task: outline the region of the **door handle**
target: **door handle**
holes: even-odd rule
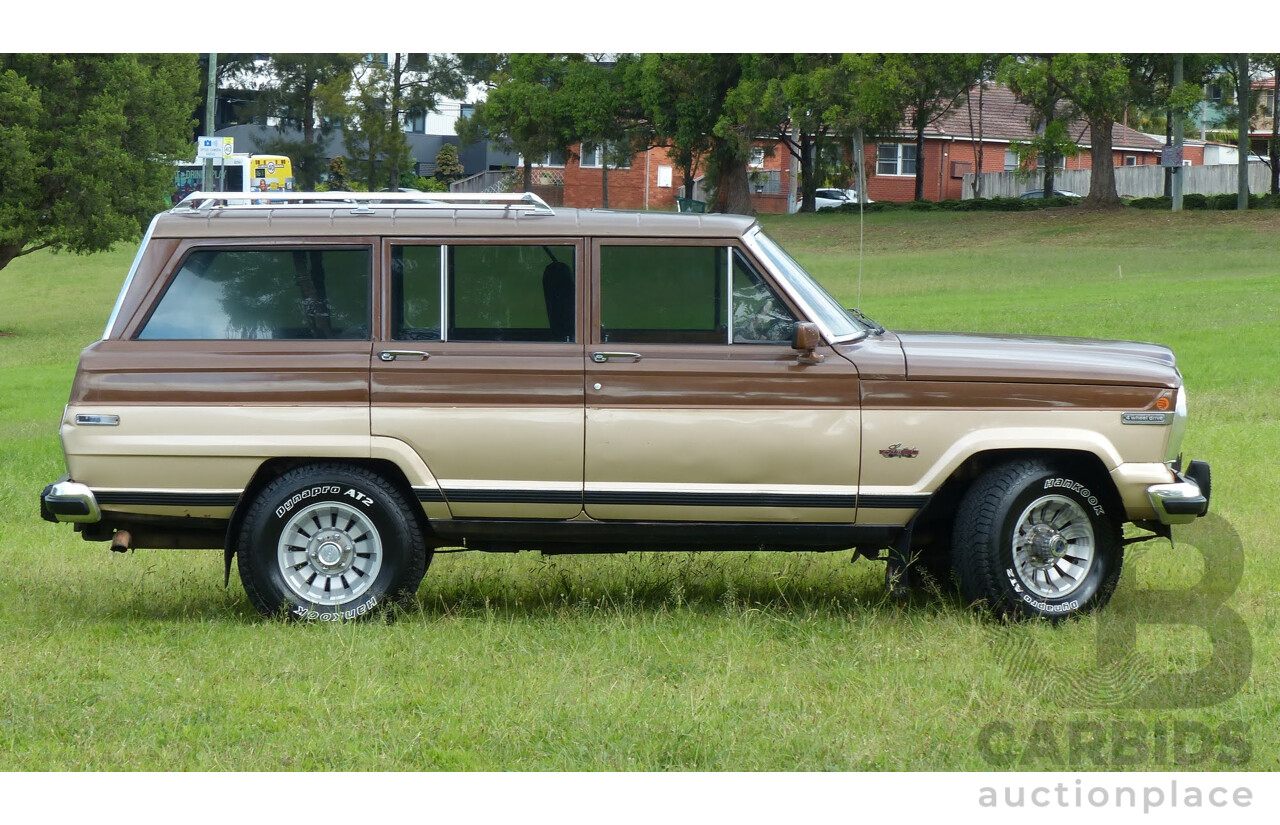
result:
[[[421,351],[397,350],[384,350],[380,352],[378,357],[385,362],[391,362],[400,359],[409,359],[424,360],[430,357],[429,353]]]
[[[641,360],[642,355],[638,353],[628,352],[596,352],[591,355],[593,361],[597,363],[605,363],[614,359],[631,359],[633,362]]]

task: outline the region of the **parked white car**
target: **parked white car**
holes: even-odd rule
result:
[[[847,204],[856,204],[858,200],[858,195],[855,189],[818,188],[815,193],[815,210],[833,208]],[[874,203],[869,199],[865,199],[863,203]],[[796,207],[798,211],[800,204],[797,200]]]

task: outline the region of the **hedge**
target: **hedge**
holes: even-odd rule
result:
[[[962,200],[949,199],[940,201],[878,202],[861,205],[866,213],[890,211],[1026,211],[1073,206],[1083,202],[1081,197],[1026,198],[997,197]],[[1210,195],[1192,193],[1184,195],[1183,206],[1185,210],[1235,210],[1238,197],[1233,193]],[[1171,198],[1167,196],[1122,199],[1125,204],[1136,209],[1171,210]],[[1280,196],[1259,194],[1250,196],[1248,208],[1280,208]],[[858,213],[858,204],[846,204],[823,212]]]

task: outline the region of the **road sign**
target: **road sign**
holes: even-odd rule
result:
[[[199,136],[197,140],[197,158],[220,158],[224,156],[224,138],[213,136]]]
[[[1181,167],[1183,158],[1183,147],[1179,146],[1166,145],[1161,152],[1161,160],[1160,165],[1166,167]]]
[[[232,137],[224,137],[222,140],[222,157],[229,158],[233,156],[234,138]]]

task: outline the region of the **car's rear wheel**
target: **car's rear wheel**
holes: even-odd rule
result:
[[[969,488],[958,509],[953,538],[953,557],[963,596],[968,602],[983,603],[1000,616],[1061,618],[1086,612],[1107,603],[1119,579],[1123,552],[1118,521],[1107,510],[1108,504],[1087,475],[1056,469],[1043,461],[1014,461],[990,469]]]
[[[360,467],[335,463],[308,465],[291,470],[268,484],[254,501],[243,522],[236,549],[241,580],[251,601],[263,615],[283,615],[306,620],[362,619],[393,602],[411,600],[432,556],[425,544],[419,520],[400,491],[379,474]]]

